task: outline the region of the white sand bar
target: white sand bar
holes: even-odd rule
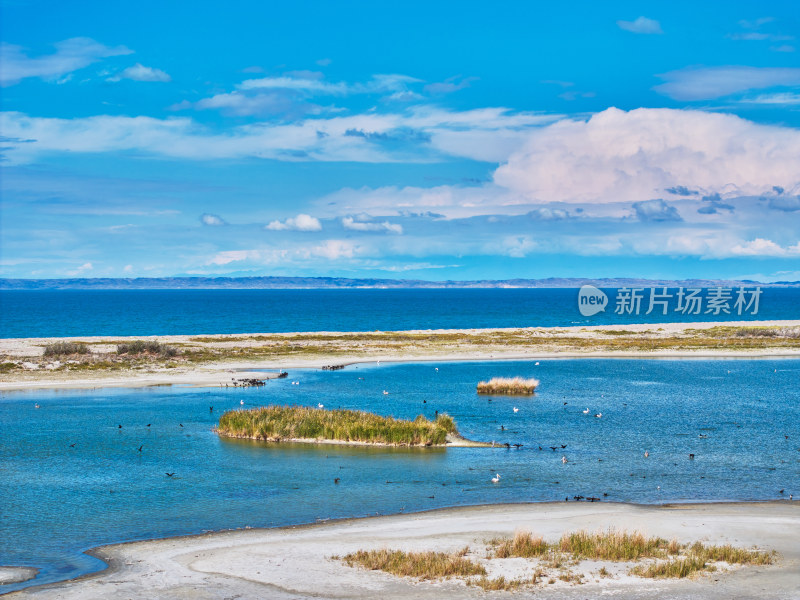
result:
[[[433,511],[426,513],[350,520],[295,528],[264,530],[243,530],[102,547],[95,552],[110,564],[110,569],[84,579],[23,590],[7,598],[77,599],[224,598],[450,599],[500,597],[529,598],[633,598],[800,599],[800,502],[683,505],[657,507],[607,503],[565,503],[485,506]],[[348,567],[329,557],[357,550],[379,548],[454,551],[469,544],[478,557],[484,556],[485,540],[522,529],[543,535],[547,541],[554,541],[563,533],[580,529],[593,531],[610,527],[687,541],[775,549],[781,556],[772,566],[747,566],[711,573],[694,580],[652,580],[630,577],[621,572],[610,578],[597,577],[598,563],[584,563],[572,569],[588,573],[586,584],[544,582],[517,592],[485,592],[456,580],[440,582],[419,582],[378,572]],[[524,568],[524,559],[506,559],[506,564],[489,575],[512,575]]]

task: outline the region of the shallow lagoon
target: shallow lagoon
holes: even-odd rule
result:
[[[671,501],[766,500],[800,494],[800,360],[651,360],[585,359],[525,361],[353,365],[340,371],[293,370],[288,380],[273,380],[260,389],[174,387],[21,392],[0,395],[0,499],[0,564],[31,565],[42,569],[35,583],[64,579],[101,568],[103,563],[80,552],[100,544],[247,526],[279,526],[325,519],[422,510],[447,506],[504,502],[559,501],[578,495],[600,497],[609,501],[656,503]],[[454,415],[463,435],[474,439],[525,444],[520,450],[499,448],[406,449],[267,444],[218,438],[211,430],[222,411],[240,407],[242,399],[246,406],[280,403],[363,409],[396,417],[433,416],[436,410]],[[534,398],[489,398],[475,394],[475,383],[490,376],[536,376],[542,383]],[[502,481],[494,486],[489,479],[498,471]]]

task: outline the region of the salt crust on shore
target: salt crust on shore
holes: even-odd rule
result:
[[[468,544],[479,550],[488,539],[526,529],[553,541],[566,531],[604,529],[614,527],[686,542],[693,541],[777,550],[781,555],[776,565],[742,567],[689,580],[648,580],[621,575],[610,578],[597,578],[598,563],[583,563],[572,570],[586,572],[589,583],[578,585],[561,582],[532,586],[514,594],[513,598],[587,598],[610,597],[622,600],[668,598],[749,599],[798,599],[800,592],[800,502],[778,502],[651,506],[616,504],[559,503],[471,507],[433,511],[425,513],[347,520],[293,528],[265,530],[242,530],[108,546],[93,551],[111,565],[106,571],[73,581],[31,588],[10,594],[8,598],[84,600],[112,598],[246,598],[431,599],[487,598],[486,593],[455,580],[440,582],[418,582],[375,571],[347,567],[330,557],[361,549],[382,548],[453,551]],[[516,559],[509,559],[507,565],[489,575],[514,575]],[[490,597],[508,597],[504,592],[490,592]]]

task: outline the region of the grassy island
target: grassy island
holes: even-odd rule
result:
[[[452,418],[445,414],[440,414],[434,422],[420,415],[412,421],[382,416],[362,411],[346,410],[332,410],[295,406],[270,406],[260,408],[228,411],[221,416],[216,432],[221,436],[272,441],[334,442],[343,443],[409,446],[479,445],[483,444],[470,442],[461,437]]]
[[[486,381],[482,381],[477,384],[477,392],[480,394],[505,395],[529,395],[533,394],[540,381],[534,378],[528,379],[520,377],[506,378],[496,377]]]

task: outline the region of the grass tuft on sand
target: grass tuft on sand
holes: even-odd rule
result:
[[[139,355],[144,354],[161,356],[162,357],[173,357],[177,355],[178,351],[175,347],[161,343],[155,340],[133,340],[135,341],[122,343],[117,345],[117,354]]]
[[[451,554],[440,552],[406,552],[399,550],[380,549],[367,551],[361,550],[345,555],[341,560],[350,567],[357,566],[372,570],[380,570],[398,576],[414,577],[423,580],[440,579],[453,577],[486,576],[486,571],[484,567],[465,558],[463,550]]]
[[[413,421],[385,417],[367,412],[341,409],[333,410],[295,406],[270,406],[258,408],[228,411],[220,417],[217,433],[224,436],[272,441],[305,439],[397,445],[420,446],[442,445],[446,443],[448,434],[459,435],[452,417],[445,414],[439,415],[436,421],[431,421],[420,415]]]
[[[87,345],[83,343],[60,341],[45,346],[43,355],[46,357],[63,356],[85,354],[89,354],[90,351]]]
[[[511,378],[494,377],[488,381],[482,381],[477,384],[477,392],[480,394],[505,395],[529,395],[533,394],[540,381],[534,378],[526,379],[518,376]]]

